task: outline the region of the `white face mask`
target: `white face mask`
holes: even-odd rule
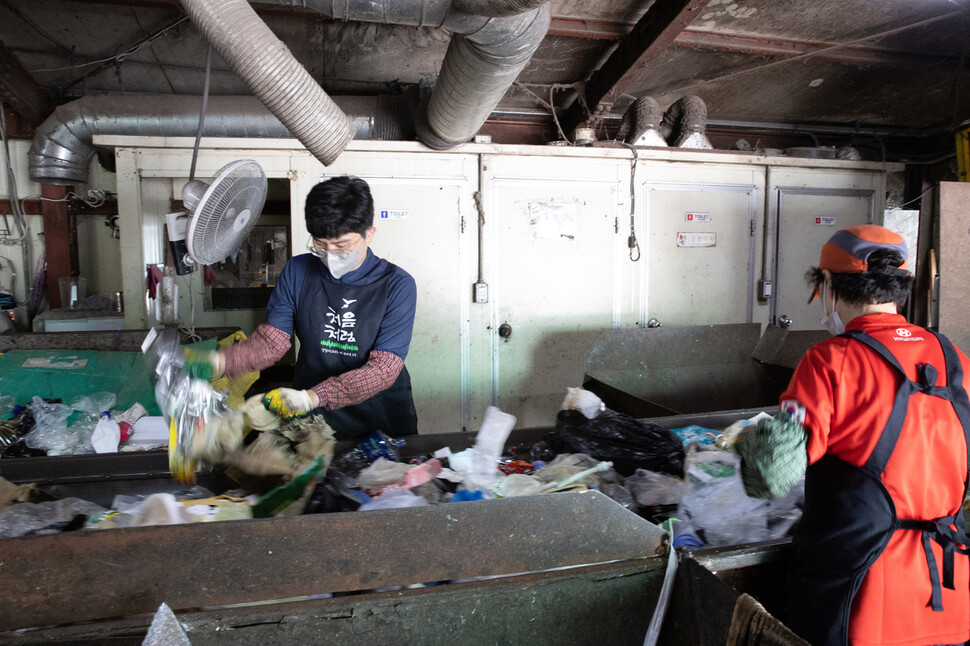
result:
[[[836,336],[845,332],[845,326],[835,308],[835,294],[833,291],[832,313],[827,315],[820,319],[820,321],[826,328],[832,336]],[[825,286],[823,282],[822,291],[822,302],[824,307]]]
[[[350,252],[323,252],[311,247],[310,252],[321,260],[329,270],[331,274],[335,279],[339,279],[344,275],[356,268],[359,262],[361,254],[361,248]]]

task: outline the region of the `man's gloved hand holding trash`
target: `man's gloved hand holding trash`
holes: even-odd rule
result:
[[[263,396],[263,404],[266,409],[287,420],[296,417],[302,417],[319,406],[319,400],[315,392],[307,390],[299,390],[287,388],[273,389]]]
[[[244,415],[246,423],[254,430],[264,431],[279,428],[282,421],[302,417],[319,406],[319,400],[314,392],[285,388],[279,388],[264,394],[253,395],[246,400],[241,409]]]

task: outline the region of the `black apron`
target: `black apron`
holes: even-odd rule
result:
[[[375,282],[365,285],[347,285],[334,282],[321,262],[310,262],[303,284],[295,319],[295,330],[301,346],[295,369],[294,388],[308,389],[328,378],[359,368],[365,364],[376,340],[387,305],[389,280],[396,266],[388,262],[386,272]],[[380,430],[392,436],[417,434],[417,418],[412,396],[410,377],[405,366],[401,371],[391,387],[360,403],[335,410],[317,409],[310,414],[323,414],[326,421],[334,430],[336,439],[356,438]]]
[[[807,468],[805,484],[805,508],[793,538],[793,553],[787,581],[788,591],[787,626],[815,646],[848,644],[849,619],[853,600],[869,567],[879,558],[895,530],[920,530],[933,592],[928,604],[936,611],[942,611],[939,567],[930,546],[933,539],[944,548],[942,586],[953,589],[954,553],[968,554],[962,507],[952,516],[930,520],[897,518],[894,502],[880,477],[893,452],[905,420],[910,396],[920,392],[950,401],[964,430],[970,461],[970,400],[964,388],[961,362],[952,344],[943,336],[935,333],[944,352],[947,372],[947,387],[934,387],[938,371],[930,364],[918,365],[919,382],[910,381],[896,359],[884,345],[863,331],[851,330],[841,335],[860,341],[878,353],[903,376],[890,416],[871,456],[861,469],[829,453]],[[958,531],[948,528],[953,523]]]

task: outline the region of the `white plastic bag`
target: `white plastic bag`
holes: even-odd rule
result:
[[[414,494],[408,489],[404,487],[398,487],[386,490],[379,496],[364,504],[358,508],[358,512],[372,510],[428,506],[429,504],[425,498]]]

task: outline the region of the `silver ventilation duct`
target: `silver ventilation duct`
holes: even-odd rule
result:
[[[707,110],[705,102],[699,96],[689,95],[680,98],[670,106],[664,114],[661,124],[661,131],[668,144],[675,147],[686,148],[713,149],[705,134],[707,119]]]
[[[400,0],[277,0],[279,4],[310,8],[337,19],[444,28],[454,33],[436,85],[414,121],[419,140],[433,149],[444,150],[469,140],[479,129],[544,39],[550,21],[548,3],[535,0],[455,0]],[[359,118],[349,118],[339,110],[342,100],[329,98],[243,0],[183,0],[182,4],[207,38],[275,117],[255,108],[253,101],[238,97],[209,97],[204,136],[295,136],[324,164],[331,163],[347,144],[355,131],[362,139]],[[63,184],[84,183],[87,179],[86,166],[93,153],[91,138],[94,134],[132,134],[150,136],[187,136],[195,134],[201,105],[199,97],[164,96],[160,97],[89,97],[60,107],[39,127],[30,150],[30,176],[36,181]],[[411,128],[400,128],[379,134],[382,139],[393,139],[395,132],[406,132]],[[484,17],[466,13],[461,8],[489,11]],[[508,15],[512,10],[526,8],[526,12]]]
[[[277,0],[281,4],[312,9],[335,19],[403,25],[442,28],[453,33],[437,82],[425,107],[420,110],[416,125],[419,139],[432,149],[443,150],[467,141],[474,136],[525,66],[546,35],[550,21],[548,3],[535,0],[500,0],[493,2],[467,0],[371,0]],[[462,8],[475,8],[487,13],[480,15],[464,12]],[[521,12],[509,15],[516,8]]]
[[[247,0],[182,0],[181,4],[208,41],[246,85],[316,158],[326,165],[332,164],[353,137],[353,125],[305,69],[257,15]]]
[[[495,17],[501,17],[521,14],[536,9],[544,4],[549,0],[453,0],[453,6],[457,11],[468,14]]]
[[[38,128],[28,154],[30,176],[33,181],[70,185],[88,182],[88,165],[95,152],[92,141],[95,134],[146,136],[196,136],[201,107],[201,96],[90,96],[62,105]],[[254,96],[211,96],[208,101],[203,137],[290,138],[294,135]],[[357,139],[407,139],[413,136],[412,114],[413,108],[407,97],[380,96],[374,97],[335,97],[334,102],[347,114],[355,129]]]

